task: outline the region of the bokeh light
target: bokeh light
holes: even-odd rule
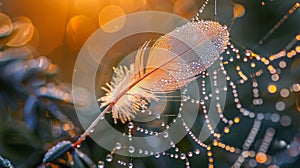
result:
[[[233,18],[237,18],[242,17],[245,13],[245,9],[243,5],[239,4],[234,4],[233,13]]]
[[[283,97],[288,97],[289,95],[289,90],[287,89],[283,89],[280,91],[280,95]]]
[[[122,8],[116,5],[111,5],[104,7],[99,13],[98,17],[99,25],[104,31],[109,32],[115,32],[119,30],[124,26],[126,21],[125,12]],[[119,17],[123,17],[113,24],[106,25],[107,23],[116,18],[118,18]]]
[[[78,15],[73,17],[72,17],[69,21],[66,28],[66,39],[70,47],[74,49],[80,49],[89,36],[97,29],[96,23],[89,17],[84,15]]]
[[[28,57],[30,59],[39,55],[44,55],[60,65],[51,64],[45,69],[50,77],[60,71],[64,73],[63,81],[72,82],[73,64],[80,49],[90,35],[99,27],[105,31],[111,33],[119,31],[126,23],[126,14],[148,10],[162,11],[176,14],[190,20],[196,13],[207,2],[205,9],[198,15],[199,19],[210,20],[216,19],[220,23],[229,27],[231,41],[221,56],[227,75],[228,85],[224,90],[228,93],[228,100],[229,104],[223,112],[219,112],[221,119],[226,124],[220,124],[214,132],[210,132],[214,146],[209,142],[200,142],[192,130],[188,130],[187,135],[194,143],[190,150],[186,139],[169,151],[155,155],[156,160],[151,158],[150,164],[143,167],[151,167],[164,161],[168,167],[178,166],[176,159],[184,160],[186,167],[194,167],[200,163],[200,167],[234,167],[235,163],[240,163],[240,167],[260,167],[277,168],[298,167],[300,146],[293,146],[293,138],[300,137],[294,132],[299,132],[300,92],[299,78],[300,66],[299,52],[300,54],[299,13],[299,2],[292,0],[285,3],[273,0],[256,2],[244,1],[217,1],[217,15],[214,15],[214,1],[198,0],[70,0],[64,1],[8,0],[10,1],[0,0],[0,9],[4,14],[0,13],[0,38],[1,53],[8,48],[13,50],[25,44],[34,50]],[[116,167],[121,166],[132,167],[139,167],[142,162],[149,159],[137,158],[132,158],[128,161],[114,154],[114,151],[108,151],[96,148],[90,151],[86,146],[93,145],[88,138],[80,150],[92,157],[94,163],[99,164],[94,167]],[[6,136],[0,143],[1,155],[6,156],[19,166],[27,163],[27,155],[33,153],[27,149],[31,142],[26,142],[11,133],[7,138],[14,137],[16,141],[6,141]],[[55,120],[51,121],[50,129],[36,128],[41,133],[54,136],[56,140],[66,138],[61,136],[67,133],[72,137],[79,136],[79,132],[74,132],[77,123],[61,123]],[[119,57],[126,55],[126,49],[130,48],[139,47],[136,43],[140,42],[138,38],[131,41],[130,45],[112,48],[107,55],[117,62]],[[151,129],[141,127],[137,123],[132,130],[132,135],[147,135],[154,134]],[[155,124],[164,128],[168,126],[168,121],[172,116],[161,116],[156,118]],[[36,144],[39,153],[48,149],[53,139],[44,138],[48,143],[40,142]],[[18,70],[19,64],[14,65],[9,63],[10,69],[1,75]],[[38,93],[45,95],[49,94],[48,86],[42,86]],[[1,124],[1,135],[5,135],[10,132],[9,128]],[[209,88],[202,92],[206,101],[210,100]],[[276,132],[271,138],[265,130],[272,127]],[[28,61],[36,66],[31,65],[34,71],[39,69],[39,62]],[[70,95],[61,95],[61,101],[70,101]],[[123,18],[108,27],[107,23],[119,17]],[[201,104],[201,100],[196,100],[192,98],[186,102]],[[26,134],[26,129],[15,130],[20,135]],[[49,111],[45,113],[47,121],[52,117]],[[26,151],[26,156],[22,158],[19,151]],[[16,71],[17,78],[25,74]],[[201,148],[201,154],[209,157],[192,157],[200,154]],[[199,118],[206,116],[200,111]],[[102,73],[106,73],[107,69],[101,69]],[[116,149],[122,149],[123,147],[116,145]],[[199,120],[195,127],[200,123],[205,120]],[[27,134],[29,138],[36,134]],[[136,152],[142,150],[135,147]],[[27,64],[27,57],[23,63]],[[15,146],[15,142],[21,143]],[[18,113],[19,118],[23,115]],[[44,116],[42,112],[39,117]],[[35,136],[35,140],[39,141]]]
[[[102,1],[96,0],[75,0],[74,3],[74,8],[71,10],[74,10],[74,13],[88,16],[93,17],[97,15],[100,8],[101,2]]]
[[[275,93],[277,90],[277,86],[273,84],[270,84],[268,87],[268,91],[271,93]]]
[[[26,17],[20,17],[13,23],[14,27],[15,31],[16,31],[12,38],[6,43],[7,46],[14,47],[21,46],[27,43],[32,39],[34,32],[34,27],[32,24],[31,20]]]
[[[173,8],[173,12],[178,15],[185,18],[191,18],[196,13],[198,9],[197,10],[197,6],[194,0],[177,0],[174,5]]]
[[[112,2],[112,3],[119,6],[120,7],[127,13],[133,12],[137,10],[142,6],[143,2],[142,0],[115,0],[113,1]]]
[[[1,19],[0,26],[0,34],[4,36],[10,34],[12,31],[13,27],[12,23],[10,19],[7,15],[0,13],[0,21]]]
[[[259,163],[265,163],[267,161],[267,157],[265,153],[260,152],[258,153],[257,153],[256,157],[256,161]]]

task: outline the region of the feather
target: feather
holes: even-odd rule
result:
[[[117,118],[123,123],[132,119],[138,111],[145,110],[151,100],[159,101],[157,94],[163,93],[167,93],[175,91],[183,86],[196,79],[198,75],[209,67],[218,59],[220,54],[224,51],[229,39],[229,34],[227,28],[222,26],[218,23],[213,21],[200,21],[198,22],[190,22],[157,39],[154,44],[150,49],[149,54],[146,55],[146,51],[149,47],[150,41],[145,42],[143,46],[138,51],[134,63],[128,67],[122,66],[114,68],[114,75],[111,82],[106,84],[107,86],[101,88],[107,93],[98,100],[101,102],[101,107],[109,106],[115,123],[117,123]],[[144,66],[144,60],[146,60],[146,64]]]

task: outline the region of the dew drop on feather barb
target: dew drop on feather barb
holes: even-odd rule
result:
[[[114,103],[111,109],[114,120],[120,119],[122,123],[130,120],[142,107],[146,107],[151,100],[159,101],[155,93],[166,93],[175,91],[193,80],[195,80],[197,75],[204,71],[218,59],[220,54],[224,51],[229,39],[229,34],[227,28],[222,26],[218,23],[213,21],[201,21],[197,22],[190,22],[186,24],[159,38],[151,48],[148,57],[145,56],[145,52],[150,42],[147,42],[141,47],[137,53],[135,63],[130,65],[130,67],[120,66],[114,69],[114,75],[111,82],[107,84],[107,87],[102,87],[103,90],[107,92],[104,96],[99,99],[101,102],[101,107]],[[148,59],[145,66],[143,62],[144,59]]]

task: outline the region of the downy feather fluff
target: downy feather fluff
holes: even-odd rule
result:
[[[134,62],[129,67],[121,66],[114,68],[114,75],[111,82],[106,84],[107,86],[101,88],[107,93],[98,100],[101,102],[101,107],[110,106],[115,124],[118,118],[123,124],[135,117],[136,113],[147,108],[151,100],[159,101],[158,94],[163,93],[168,93],[176,90],[196,79],[198,75],[212,65],[223,51],[229,40],[229,33],[226,27],[221,26],[218,22],[210,21],[201,21],[197,22],[190,22],[170,32],[156,40],[154,44],[150,49],[148,56],[145,56],[147,48],[150,42],[148,40],[138,51]],[[144,59],[147,61],[144,66]]]

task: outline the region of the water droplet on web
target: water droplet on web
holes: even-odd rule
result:
[[[191,153],[190,151],[188,154],[189,157],[192,157],[193,155],[192,151]]]
[[[133,146],[129,146],[128,149],[129,154],[130,153],[134,153],[135,152],[135,148]]]
[[[105,163],[104,162],[100,160],[99,162],[98,160],[98,163],[97,168],[104,168],[105,167]]]
[[[129,122],[128,124],[128,128],[131,129],[135,126],[134,125],[133,122]]]
[[[106,157],[106,161],[109,162],[111,162],[113,160],[113,156],[110,154],[109,153]]]
[[[117,142],[115,147],[117,148],[115,149],[119,149],[117,150],[121,149],[121,143]]]
[[[182,93],[180,100],[183,104],[179,106],[176,120],[175,118],[176,114],[163,113],[160,115],[158,110],[152,110],[156,128],[155,132],[149,125],[143,126],[139,123],[139,128],[136,124],[136,130],[132,130],[135,123],[129,122],[123,126],[128,127],[128,135],[131,146],[122,144],[133,157],[133,153],[136,154],[154,155],[155,158],[160,158],[160,153],[146,149],[139,149],[139,146],[135,146],[134,141],[130,138],[137,133],[144,135],[157,135],[162,133],[163,140],[168,140],[173,149],[177,153],[162,152],[162,155],[185,161],[187,167],[191,166],[188,159],[200,154],[202,150],[207,152],[210,148],[211,144],[207,144],[196,137],[192,129],[183,123],[184,128],[188,133],[187,135],[191,137],[199,146],[195,147],[190,151],[181,148],[173,138],[171,132],[167,133],[168,127],[172,128],[172,124],[176,123],[184,122],[186,110],[184,110],[185,105],[193,104],[194,105],[204,106],[203,112],[208,113],[209,107],[209,101],[215,100],[219,103],[222,98],[221,95],[224,91],[229,93],[232,92],[232,108],[236,108],[240,114],[234,114],[233,118],[227,118],[226,114],[222,114],[224,106],[219,104],[215,104],[219,113],[220,119],[226,124],[223,126],[225,135],[221,129],[215,131],[209,117],[203,117],[207,122],[211,135],[217,138],[213,146],[221,148],[227,151],[233,153],[233,155],[243,153],[240,150],[225,144],[226,142],[217,142],[224,136],[231,136],[233,132],[237,130],[230,126],[238,125],[243,118],[248,118],[254,121],[253,130],[259,130],[261,121],[269,120],[278,126],[280,121],[281,126],[290,126],[293,119],[288,116],[281,117],[277,112],[286,109],[290,106],[290,102],[281,99],[294,96],[294,92],[299,91],[299,84],[282,87],[281,82],[285,72],[289,66],[289,62],[282,61],[278,64],[279,60],[275,65],[268,56],[255,54],[254,52],[250,51],[243,52],[244,50],[240,48],[235,48],[233,44],[228,43],[227,47],[220,45],[224,43],[213,42],[216,48],[225,50],[224,54],[219,58],[226,67],[222,65],[220,71],[214,70],[212,77],[207,73],[200,75],[199,82],[203,80],[202,84],[198,83],[200,93],[202,97],[195,97],[190,94],[191,90],[185,89]],[[254,96],[250,101],[251,104],[264,109],[264,106],[269,104],[269,99],[264,97],[267,93],[268,96],[280,96],[279,99],[275,99],[270,107],[278,111],[266,113],[249,108],[244,103],[242,94],[249,92],[249,96]],[[243,65],[239,63],[239,69],[231,69],[237,71],[242,79],[235,80],[231,75],[230,68],[226,68],[236,66],[236,60],[240,60],[244,64],[248,64],[250,70],[245,70]],[[245,11],[244,6],[235,3],[234,19],[243,16]],[[231,85],[225,86],[220,86],[218,72],[225,74],[226,82]],[[171,81],[167,78],[161,79],[155,85],[163,84],[164,87]],[[211,152],[208,157],[209,167],[213,167],[214,159]],[[196,69],[201,67],[196,60],[191,60],[191,66]],[[148,109],[142,104],[138,111],[142,113],[148,114]],[[240,86],[247,86],[246,83],[251,85],[253,90],[240,90]],[[258,151],[253,151],[254,154],[250,155],[247,148],[246,156],[253,158]],[[121,143],[117,142],[114,149],[122,149]],[[170,48],[165,47],[171,52],[180,46],[173,46]],[[249,166],[249,159],[243,158],[245,166]],[[162,38],[160,46],[166,46],[164,38]],[[181,36],[179,29],[174,31],[175,35]],[[179,63],[177,64],[181,69],[186,68],[183,64]],[[210,82],[216,87],[216,89],[209,88]],[[131,159],[125,166],[132,167]],[[266,65],[265,69],[259,66],[259,62],[263,62],[262,66]],[[261,79],[258,78],[260,75],[263,80],[265,84],[261,84]],[[253,136],[254,132],[249,132],[249,136]],[[251,143],[256,143],[256,137],[251,137],[255,139]],[[212,81],[207,81],[208,75]],[[153,59],[153,63],[156,63],[157,59]],[[170,36],[168,41],[173,42]],[[182,38],[189,34],[184,34]],[[218,38],[212,40],[218,41]],[[265,153],[269,155],[267,150]],[[190,22],[189,26],[193,25]],[[256,164],[258,163],[252,159]],[[268,76],[263,75],[268,74]]]
[[[196,155],[200,154],[200,149],[195,149],[195,153]]]
[[[128,168],[133,168],[133,163],[129,162],[131,163],[128,163]]]
[[[160,119],[161,115],[160,117],[160,114],[156,114],[156,119]]]
[[[168,132],[164,132],[163,135],[164,138],[168,138]]]
[[[184,160],[185,158],[186,160],[186,155],[183,153],[180,154],[180,159]]]

